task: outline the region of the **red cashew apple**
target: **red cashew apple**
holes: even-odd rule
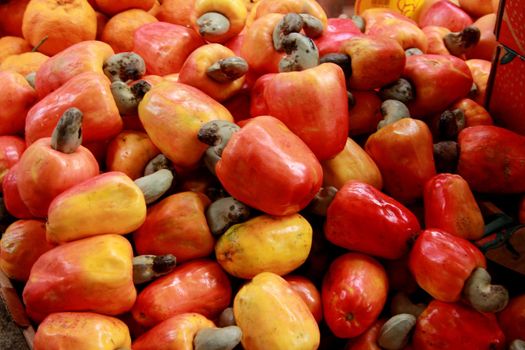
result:
[[[460,31],[473,23],[472,18],[464,10],[448,0],[441,0],[436,2],[429,7],[424,9],[419,15],[418,23],[421,28],[432,25],[444,27],[454,32]]]
[[[346,253],[333,261],[324,277],[322,287],[322,295],[324,318],[332,333],[341,338],[349,338],[358,336],[367,330],[377,319],[385,304],[388,288],[387,276],[383,267],[377,260],[366,255],[358,253]]]

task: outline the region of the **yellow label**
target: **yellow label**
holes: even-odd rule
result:
[[[419,8],[424,4],[424,0],[356,0],[355,6],[355,10],[356,14],[360,14],[364,11],[369,8],[388,8],[396,11],[410,18],[415,19],[415,16]]]

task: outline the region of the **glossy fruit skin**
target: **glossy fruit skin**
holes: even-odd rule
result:
[[[363,35],[363,34],[351,19],[347,18],[328,18],[327,22],[327,26],[320,37],[314,39],[314,42],[318,49],[320,57],[321,57],[329,53],[336,53],[340,51],[340,48],[344,42],[353,37]]]
[[[125,323],[116,318],[95,313],[87,312],[60,312],[49,315],[39,326],[34,339],[34,350],[58,350],[67,349],[88,350],[113,350],[119,348],[130,348],[131,344],[131,338],[128,328]]]
[[[428,43],[428,47],[427,54],[450,55],[450,53],[447,48],[443,40],[445,36],[452,32],[448,28],[440,26],[433,25],[429,25],[422,28],[422,29],[425,34],[427,38]]]
[[[413,246],[410,252],[409,259],[409,267],[419,286],[431,295],[435,299],[446,302],[457,302],[461,297],[463,287],[465,282],[475,268],[480,267],[486,268],[486,261],[484,256],[478,248],[467,240],[437,229],[426,229],[420,233]]]
[[[60,87],[43,98],[29,110],[26,118],[25,131],[26,142],[30,144],[43,137],[50,137],[61,115],[69,108],[74,107],[78,108],[83,114],[82,130],[83,142],[85,143],[106,141],[114,137],[121,131],[123,123],[111,92],[109,79],[101,73],[93,72],[84,72],[70,79]]]
[[[460,149],[458,172],[468,183],[472,190],[485,193],[519,193],[525,191],[525,183],[523,179],[525,175],[525,164],[522,160],[525,154],[525,136],[500,127],[488,125],[481,125],[468,128],[461,131],[458,137],[458,142]]]
[[[210,255],[213,251],[215,240],[211,233],[206,221],[205,212],[210,203],[210,199],[201,193],[188,191],[173,194],[150,206],[146,219],[143,225],[133,233],[133,241],[139,254],[152,254],[156,255],[169,254],[176,256],[178,263],[197,258],[202,258]]]
[[[355,105],[349,110],[349,136],[354,136],[372,133],[377,130],[377,125],[383,118],[380,111],[380,107],[383,102],[375,91],[361,91],[353,89],[350,89],[355,101]]]
[[[467,182],[460,175],[443,173],[437,175],[431,179],[425,184],[424,195],[425,223],[426,228],[437,228],[459,237],[469,240],[475,240],[481,238],[484,232],[484,221],[480,210],[472,193]]]
[[[323,315],[322,310],[322,306],[321,295],[319,291],[312,281],[305,277],[301,275],[287,275],[282,277],[289,283],[291,287],[296,293],[300,295],[303,300],[307,305],[310,311],[318,323],[321,322]]]
[[[424,118],[436,113],[440,113],[456,100],[467,96],[472,86],[473,80],[470,70],[464,61],[454,56],[448,55],[437,55],[425,54],[423,55],[414,55],[407,58],[403,74],[403,77],[409,80],[415,88],[415,94],[416,98],[408,103],[408,106],[412,117],[417,118]]]
[[[269,73],[279,73],[279,61],[287,54],[275,50],[272,39],[273,31],[284,15],[279,13],[269,13],[255,20],[245,31],[244,37],[242,40],[240,55],[247,61],[251,71],[254,71],[258,76]]]
[[[441,349],[445,350],[468,349],[505,349],[505,337],[496,320],[494,314],[485,314],[478,312],[470,307],[459,303],[447,303],[437,300],[433,300],[427,307],[419,317],[418,317],[413,338],[413,345],[415,349],[422,350],[434,350]]]
[[[168,350],[172,349],[183,350],[193,350],[193,340],[197,332],[201,329],[215,327],[214,323],[205,317],[197,313],[182,313],[174,316],[160,323],[142,335],[133,342],[133,350]]]
[[[340,67],[332,63],[325,63],[313,68],[297,72],[290,72],[266,75],[259,78],[252,89],[250,113],[252,117],[264,115],[270,115],[280,120],[309,147],[319,160],[325,160],[333,157],[343,149],[348,136],[348,104],[344,72]],[[310,102],[308,104],[298,103],[306,100]]]
[[[327,239],[333,243],[346,249],[389,259],[397,259],[408,252],[409,245],[421,229],[419,223],[414,214],[400,203],[370,185],[356,181],[349,181],[338,191],[334,199],[328,208],[324,230]]]
[[[216,165],[216,174],[224,188],[235,198],[248,205],[271,215],[281,216],[295,213],[304,208],[318,192],[322,183],[322,168],[316,157],[308,147],[279,120],[270,116],[260,116],[247,121],[241,129],[233,135],[223,152],[222,157]]]
[[[55,150],[51,146],[51,138],[46,137],[38,140],[27,148],[20,159],[17,174],[17,185],[20,196],[24,203],[32,214],[37,217],[46,217],[48,213],[48,209],[51,202],[54,198],[66,190],[77,184],[99,174],[99,167],[96,160],[89,150],[81,146],[73,153],[68,154]]]
[[[525,294],[520,294],[511,298],[506,308],[500,312],[497,316],[499,324],[507,339],[509,343],[516,339],[521,339],[523,340],[525,332]]]
[[[404,118],[382,128],[370,136],[365,143],[365,150],[371,157],[381,171],[385,192],[398,201],[405,203],[413,202],[422,197],[424,184],[436,174],[433,152],[433,142],[430,130],[426,124],[420,120],[409,118]]]
[[[380,190],[383,185],[382,176],[377,166],[370,156],[363,149],[360,145],[350,138],[348,138],[345,147],[342,151],[332,158],[322,162],[323,172],[323,187],[333,186],[339,189],[347,182],[351,180],[355,180],[367,183]]]
[[[154,4],[154,0],[129,0],[116,2],[109,0],[94,0],[96,4],[97,9],[108,15],[114,15],[129,9],[138,8],[147,11],[151,9]]]
[[[28,315],[35,321],[40,322],[51,313],[67,311],[89,311],[109,315],[117,315],[130,310],[136,300],[136,292],[132,277],[132,261],[133,253],[131,245],[127,239],[119,235],[102,235],[75,241],[58,246],[40,256],[33,266],[27,283],[23,292],[23,299]]]
[[[379,8],[372,8],[363,12],[361,15],[365,20],[366,26],[365,34],[371,36],[388,38],[397,41],[404,50],[411,48],[419,48],[421,51],[426,52],[428,43],[424,34],[414,21],[389,9]]]
[[[17,136],[0,136],[0,185],[10,168],[18,162],[26,147],[25,141],[21,138]],[[0,193],[2,192],[0,189]]]
[[[115,137],[109,144],[107,148],[106,162],[106,169],[109,171],[119,171],[124,173],[134,180],[140,177],[144,176],[144,170],[148,162],[161,152],[153,143],[146,133],[138,131],[125,130]]]
[[[213,120],[220,120],[233,121],[233,117],[225,107],[201,91],[189,85],[168,81],[164,81],[154,86],[144,97],[139,106],[139,117],[148,135],[153,143],[167,158],[171,160],[176,168],[189,169],[197,167],[208,146],[198,140],[197,135],[202,125]]]
[[[281,276],[294,270],[304,263],[310,252],[312,241],[312,227],[306,219],[298,213],[285,216],[277,217],[266,215],[261,215],[230,227],[218,240],[215,247],[215,253],[218,263],[232,276],[249,279],[262,272],[271,272]]]
[[[348,55],[351,57],[352,74],[347,81],[347,88],[366,91],[381,87],[397,80],[403,72],[406,60],[405,54],[401,45],[393,39],[379,36],[356,36],[344,42],[339,51]]]
[[[457,32],[462,30],[473,23],[472,18],[460,7],[448,0],[442,0],[434,3],[428,9],[421,13],[419,18],[418,23],[421,28],[432,25],[448,28],[450,31]]]
[[[29,277],[30,271],[35,261],[44,253],[55,246],[46,241],[45,226],[45,222],[38,220],[18,220],[7,227],[6,231],[4,232],[0,241],[0,267],[6,275],[10,278],[21,281],[26,281]]]
[[[388,290],[387,276],[383,267],[378,261],[371,257],[360,253],[347,253],[340,256],[333,261],[324,277],[322,287],[322,297],[324,318],[328,326],[334,335],[341,338],[348,338],[355,337],[361,334],[376,321],[385,304]]]
[[[11,215],[18,219],[31,219],[35,217],[29,210],[20,197],[20,193],[17,186],[18,180],[17,171],[18,173],[18,163],[10,168],[5,175],[2,182],[2,188],[3,200],[7,210]]]
[[[128,176],[120,172],[106,172],[96,176],[92,177],[72,187],[55,197],[49,206],[46,228],[47,241],[58,243],[63,243],[97,235],[114,234],[121,235],[131,233],[142,225],[146,217],[146,205],[143,192]]]
[[[148,74],[165,75],[173,73],[178,73],[188,55],[197,48],[205,44],[205,41],[192,29],[180,25],[162,22],[156,22],[143,25],[134,32],[134,42],[133,51],[140,55],[144,60],[146,64]]]
[[[64,84],[73,77],[85,72],[95,72],[103,74],[103,64],[105,60],[114,54],[113,49],[108,44],[101,41],[93,40],[88,40],[75,44],[52,56],[41,66],[37,72],[35,79],[35,89],[40,99],[41,99]]]
[[[327,20],[327,16],[323,8],[317,1],[313,0],[263,0],[254,7],[255,15],[256,19],[267,14],[272,13],[286,14],[290,12],[311,14],[322,22],[324,27],[326,27]]]
[[[227,275],[217,262],[207,259],[195,259],[178,266],[170,273],[154,281],[141,291],[132,310],[133,317],[138,323],[146,327],[151,327],[165,320],[178,314],[193,312],[199,313],[208,318],[213,318],[219,315],[231,302],[231,286]]]
[[[0,104],[3,106],[9,106],[9,108],[2,108],[0,111],[0,135],[11,135],[20,134],[23,132],[25,123],[25,116],[29,110],[38,99],[34,90],[20,73],[9,71],[0,71],[0,82],[7,93],[0,95]]]
[[[243,332],[241,343],[245,349],[260,350],[266,349],[283,350],[292,349],[313,350],[318,348],[320,341],[320,333],[317,323],[307,305],[293,289],[288,282],[278,275],[268,272],[263,272],[254,277],[251,281],[243,286],[236,295],[233,304],[234,317],[237,324]]]

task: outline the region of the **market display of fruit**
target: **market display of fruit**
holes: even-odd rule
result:
[[[452,350],[525,349],[525,260],[525,156],[525,135],[505,125],[525,124],[525,115],[506,115],[504,123],[487,108],[490,73],[498,44],[495,34],[498,1],[424,0],[412,8],[375,7],[369,1],[356,2],[356,15],[331,16],[330,1],[302,0],[0,0],[0,208],[0,296],[22,329],[34,350]],[[525,10],[511,6],[507,11],[516,30]]]

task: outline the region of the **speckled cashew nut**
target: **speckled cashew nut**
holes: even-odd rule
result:
[[[323,23],[317,18],[309,14],[288,13],[281,19],[274,29],[272,36],[273,43],[275,50],[280,51],[285,50],[282,44],[283,38],[292,33],[299,33],[302,29],[306,36],[312,38],[316,38],[320,36],[324,30]]]
[[[126,82],[137,80],[141,78],[146,73],[146,65],[142,57],[133,52],[122,52],[109,57],[103,64],[103,70],[105,75],[109,78],[111,82],[119,81]]]
[[[235,56],[222,59],[216,62],[209,67],[206,72],[207,76],[219,83],[224,83],[233,81],[245,75],[248,71],[249,67],[247,62],[243,58]]]
[[[214,235],[222,235],[227,229],[235,224],[245,221],[250,215],[250,208],[232,197],[225,197],[215,201],[206,209],[206,219],[211,232]]]
[[[396,122],[401,119],[410,117],[410,113],[408,107],[403,103],[397,100],[390,99],[384,101],[381,105],[380,109],[383,116],[383,120],[378,123],[377,128],[378,130],[388,125]]]
[[[484,312],[495,313],[504,309],[508,303],[509,297],[507,289],[500,285],[491,285],[491,276],[484,268],[478,267],[472,273],[465,283],[463,290],[463,293],[466,298],[477,311]]]
[[[299,71],[315,67],[319,64],[319,52],[313,40],[299,33],[290,33],[284,37],[282,41],[283,49],[287,54],[279,63],[279,71],[284,72]]]
[[[228,32],[230,28],[230,22],[228,18],[222,14],[217,12],[206,12],[196,20],[196,23],[199,28],[199,34],[204,38],[217,36],[222,35]]]
[[[110,88],[114,99],[120,114],[124,116],[129,115],[136,115],[137,111],[138,105],[146,93],[151,89],[151,85],[144,80],[141,80],[130,86],[125,82],[120,81],[116,81],[112,82]]]
[[[206,123],[201,127],[198,133],[198,137],[199,141],[211,146],[206,151],[204,157],[204,163],[213,174],[215,174],[215,165],[220,159],[223,151],[232,135],[241,128],[232,122],[221,120],[215,120]]]
[[[133,257],[133,278],[134,284],[140,284],[145,283],[170,272],[176,267],[176,257],[170,254],[156,256],[154,255],[144,255]]]
[[[83,113],[78,109],[73,107],[66,110],[61,117],[53,131],[51,138],[51,147],[55,150],[68,154],[75,152],[82,142],[82,127]]]
[[[146,204],[152,203],[156,201],[172,187],[174,177],[171,171],[167,169],[161,169],[151,174],[138,178],[134,182],[141,190],[143,192]]]
[[[315,196],[310,203],[307,208],[308,211],[314,214],[321,216],[326,216],[328,208],[332,202],[336,195],[338,191],[334,186],[330,186],[326,187],[322,187]]]
[[[472,26],[468,26],[460,32],[452,32],[447,34],[443,39],[443,41],[447,49],[452,55],[456,56],[460,56],[466,53],[467,49],[474,46],[479,42],[481,33],[478,27]]]
[[[380,90],[379,95],[382,100],[386,100],[391,99],[400,101],[406,104],[414,99],[414,89],[411,83],[407,79],[401,78],[396,81],[390,84],[383,86]]]
[[[387,350],[401,350],[409,343],[410,334],[416,323],[416,317],[410,314],[399,314],[390,318],[381,328],[377,342],[380,347]]]
[[[237,326],[228,326],[223,328],[204,328],[198,331],[195,336],[193,342],[194,346],[194,350],[231,350],[237,346],[240,342],[242,337],[242,330]]]

